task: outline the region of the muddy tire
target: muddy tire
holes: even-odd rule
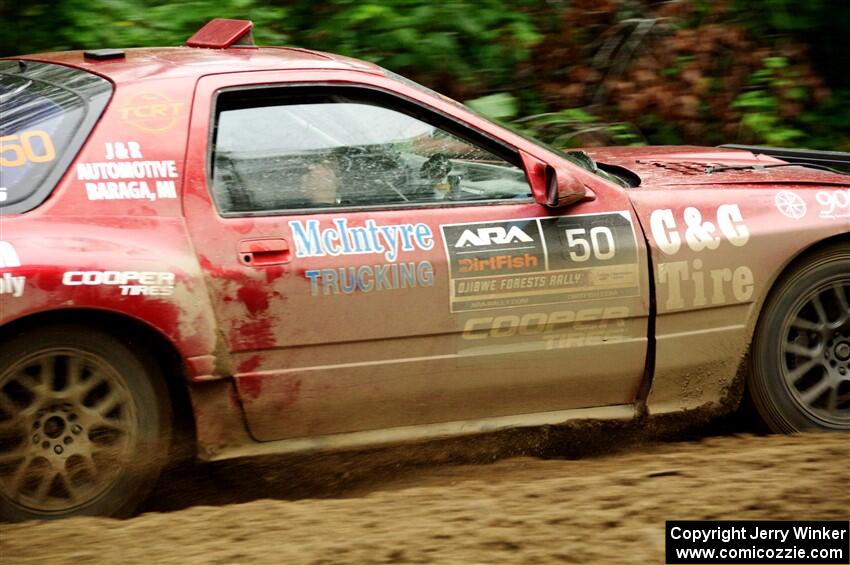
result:
[[[814,254],[792,272],[782,278],[771,293],[763,310],[754,337],[748,381],[750,400],[764,423],[773,431],[783,433],[811,430],[850,431],[850,245],[843,243],[828,247]]]
[[[141,350],[131,351],[122,340],[105,333],[74,325],[57,325],[12,336],[0,347],[0,519],[15,521],[60,518],[79,515],[128,516],[149,493],[166,461],[171,434],[171,417],[169,397],[158,369]]]

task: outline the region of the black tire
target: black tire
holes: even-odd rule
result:
[[[11,521],[61,518],[80,515],[129,516],[149,493],[168,458],[172,424],[169,395],[157,365],[140,348],[133,351],[120,339],[103,332],[64,323],[14,335],[0,346],[0,519]]]
[[[822,249],[805,258],[799,266],[780,279],[766,302],[756,329],[750,359],[748,387],[751,402],[767,427],[774,432],[785,433],[816,430],[833,431],[850,431],[850,244],[840,243]]]

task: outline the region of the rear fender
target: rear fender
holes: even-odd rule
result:
[[[4,218],[0,279],[0,325],[41,313],[75,309],[99,310],[131,317],[153,328],[171,342],[184,360],[190,379],[217,377],[216,322],[201,271],[185,231],[182,219],[170,217],[79,217]]]

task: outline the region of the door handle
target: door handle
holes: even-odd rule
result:
[[[287,263],[291,261],[291,252],[287,240],[282,238],[265,238],[261,239],[241,240],[238,247],[240,261],[244,264],[252,266],[263,266],[281,264]]]

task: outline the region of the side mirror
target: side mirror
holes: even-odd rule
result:
[[[570,205],[583,199],[587,196],[587,191],[581,180],[576,177],[566,168],[552,166],[524,152],[520,153],[531,185],[533,197],[537,203],[552,208],[558,208]]]
[[[553,208],[560,208],[577,202],[585,198],[586,192],[584,184],[577,178],[565,169],[558,169],[551,166],[547,166],[546,175],[547,179],[546,198],[546,205]]]

